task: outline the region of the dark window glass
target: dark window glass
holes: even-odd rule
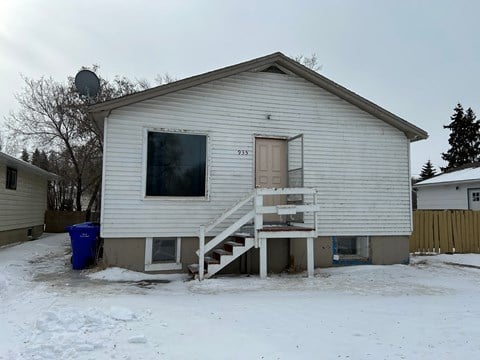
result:
[[[146,196],[205,196],[206,152],[206,136],[202,135],[195,135],[149,132],[148,137],[147,171]]]
[[[357,254],[356,237],[337,237],[337,254],[342,255],[355,255]]]
[[[177,243],[177,239],[166,239],[154,238],[152,245],[152,262],[172,262],[176,261]]]
[[[9,189],[16,190],[17,186],[17,170],[9,167],[7,167],[6,180],[6,188]]]

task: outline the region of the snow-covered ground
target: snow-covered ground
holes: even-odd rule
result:
[[[45,236],[38,240],[0,249],[0,359],[279,359],[477,359],[480,353],[480,255],[415,256],[410,265],[342,267],[344,268],[317,269],[315,279],[307,279],[300,275],[278,275],[262,280],[257,277],[226,277],[207,280],[203,282],[191,281],[184,275],[146,275],[115,268],[98,271],[75,272],[70,270],[67,234]]]

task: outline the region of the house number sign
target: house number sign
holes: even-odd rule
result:
[[[243,150],[239,149],[238,151],[237,149],[237,154],[241,156],[245,156],[249,154],[248,150]]]

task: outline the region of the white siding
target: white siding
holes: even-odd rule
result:
[[[0,231],[10,230],[24,228],[44,223],[44,215],[47,205],[47,182],[46,178],[34,174],[23,168],[17,168],[17,190],[6,189],[6,165],[2,158],[0,158]]]
[[[106,141],[102,236],[112,237],[197,236],[199,225],[213,220],[253,188],[254,148],[254,135],[264,135],[290,137],[304,133],[304,186],[319,188],[319,203],[323,205],[319,218],[319,235],[394,235],[410,233],[410,220],[408,140],[402,132],[299,77],[269,73],[243,73],[115,110],[108,118]],[[156,199],[143,199],[142,178],[144,138],[145,130],[153,128],[208,133],[209,159],[208,163],[209,179],[209,200],[198,201]],[[248,150],[249,156],[238,156],[237,149]]]
[[[468,210],[468,188],[480,188],[480,182],[473,182],[471,183],[460,183],[444,185],[435,185],[419,187],[417,191],[417,209],[423,209],[438,210],[442,209],[461,210]]]

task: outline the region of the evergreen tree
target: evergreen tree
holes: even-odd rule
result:
[[[40,163],[40,152],[37,147],[32,155],[31,159],[31,163],[34,165],[39,167]]]
[[[25,149],[27,148],[23,148],[22,152],[21,159],[26,162],[29,162],[29,154],[27,150]]]
[[[448,162],[447,166],[441,170],[446,170],[458,167],[462,165],[472,163],[478,161],[480,157],[480,124],[478,120],[476,120],[476,116],[472,109],[470,108],[465,112],[460,102],[454,109],[454,113],[451,117],[451,121],[449,125],[445,125],[444,128],[450,130],[449,142],[450,148],[446,153],[442,153],[442,159]]]
[[[430,160],[428,160],[424,166],[423,165],[422,170],[420,174],[420,178],[421,180],[425,180],[434,177],[436,174],[436,170],[433,166]]]
[[[37,147],[32,155],[31,162],[31,163],[36,166],[47,171],[50,171],[50,169],[48,157],[44,150],[40,151],[39,151]]]

